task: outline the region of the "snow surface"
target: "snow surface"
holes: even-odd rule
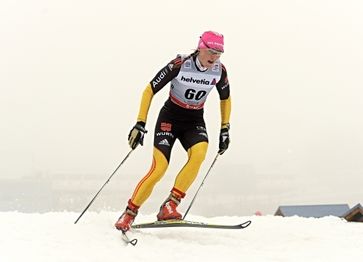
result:
[[[113,224],[120,214],[112,212],[88,212],[74,225],[79,213],[61,212],[39,214],[37,213],[2,212],[0,216],[0,261],[4,262],[31,261],[41,262],[46,261],[85,262],[100,261],[174,261],[249,261],[310,261],[360,261],[363,254],[363,249],[361,245],[363,237],[363,223],[349,223],[336,217],[327,217],[318,219],[295,217],[286,218],[269,216],[235,217],[218,217],[208,218],[189,215],[188,219],[192,220],[219,223],[238,223],[248,220],[252,220],[250,227],[240,230],[229,230],[182,228],[133,230],[129,235],[140,240],[136,246],[124,245],[120,232],[114,229]],[[151,215],[140,214],[135,222],[149,222],[155,218],[155,214]]]

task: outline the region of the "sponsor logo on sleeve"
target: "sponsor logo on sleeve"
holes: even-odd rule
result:
[[[229,82],[227,77],[225,77],[224,82],[224,84],[221,88],[222,90],[226,88],[228,85],[229,87]]]
[[[152,86],[155,87],[157,86],[166,75],[168,71],[166,71],[168,70],[164,68],[159,74],[152,82]]]

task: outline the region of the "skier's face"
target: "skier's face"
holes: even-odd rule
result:
[[[199,50],[199,55],[198,57],[202,65],[203,66],[207,68],[211,68],[214,64],[220,57],[221,56],[221,52],[216,51],[212,49],[206,48],[202,48],[200,49]]]

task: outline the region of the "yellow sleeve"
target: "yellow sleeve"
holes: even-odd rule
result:
[[[154,95],[153,91],[151,87],[150,82],[146,87],[143,93],[139,110],[139,115],[138,113],[137,121],[141,121],[146,123],[148,113],[151,103],[152,99]]]
[[[229,96],[228,98],[224,100],[220,100],[221,119],[221,128],[228,128],[230,119],[231,109],[231,97]]]

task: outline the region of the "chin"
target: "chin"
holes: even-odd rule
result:
[[[208,68],[212,68],[215,63],[215,61],[210,61],[210,59],[207,63],[206,67]]]

